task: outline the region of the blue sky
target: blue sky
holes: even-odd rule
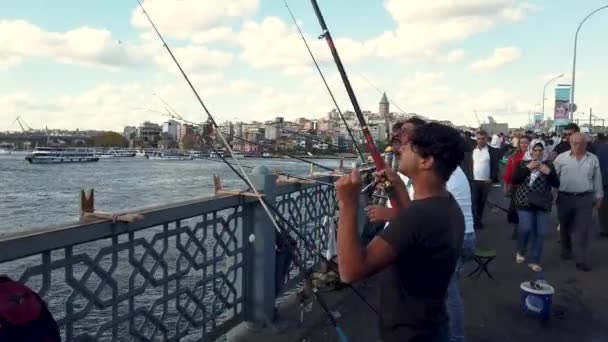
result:
[[[405,110],[461,124],[476,124],[474,109],[484,121],[488,115],[516,126],[526,124],[529,111],[540,111],[543,85],[552,77],[565,73],[558,83],[569,83],[571,69],[573,36],[578,22],[592,10],[607,3],[601,0],[565,1],[462,0],[458,1],[438,0],[431,2],[399,0],[372,1],[356,0],[318,0],[363,108],[375,111],[380,95],[363,77],[386,92],[391,100]],[[76,1],[10,0],[4,2],[0,22],[0,130],[15,130],[14,118],[19,115],[33,127],[121,129],[125,125],[135,125],[146,119],[162,121],[163,106],[153,93],[159,94],[190,120],[202,120],[201,110],[137,8],[135,1]],[[148,0],[144,4],[189,74],[209,107],[219,120],[264,120],[280,115],[290,118],[323,116],[333,108],[281,1],[259,0],[208,1],[192,0]],[[579,37],[576,98],[582,116],[592,107],[595,114],[608,119],[607,66],[608,45],[603,44],[608,27],[608,10],[596,13],[584,26]],[[320,30],[309,1],[291,1],[291,5],[343,109],[350,106],[325,43],[316,39]],[[553,108],[553,89],[549,86],[544,113],[551,115]]]

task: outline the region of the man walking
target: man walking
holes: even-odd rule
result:
[[[602,201],[602,205],[598,208],[598,214],[600,226],[600,233],[603,238],[608,238],[608,138],[602,135],[601,138],[598,134],[598,144],[596,145],[595,152],[600,164],[600,168],[602,176],[603,184],[604,197]]]
[[[475,229],[483,229],[482,219],[485,206],[492,182],[498,178],[498,150],[488,145],[488,133],[482,130],[476,133],[476,146],[472,153],[473,165],[473,178],[471,184],[474,222]]]
[[[560,184],[557,201],[558,216],[560,223],[560,233],[562,253],[562,259],[571,259],[573,250],[577,269],[583,271],[590,271],[588,252],[589,236],[592,225],[593,208],[600,208],[604,193],[598,157],[586,150],[587,146],[586,137],[577,131],[570,136],[570,150],[559,154],[553,163],[560,180]]]

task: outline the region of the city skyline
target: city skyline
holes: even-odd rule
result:
[[[380,95],[375,87],[387,93],[389,100],[409,113],[416,113],[438,120],[449,120],[456,124],[477,125],[474,109],[485,122],[489,116],[513,126],[521,126],[529,120],[528,112],[540,111],[543,85],[555,75],[566,74],[546,89],[545,117],[551,118],[553,110],[553,88],[559,83],[569,83],[572,54],[572,41],[578,22],[591,10],[604,4],[600,1],[588,1],[582,6],[566,1],[513,1],[505,0],[420,3],[413,1],[353,2],[320,2],[362,107],[375,112]],[[200,122],[206,119],[186,85],[133,2],[91,4],[68,0],[64,7],[53,7],[43,0],[11,1],[0,17],[0,107],[0,130],[19,130],[14,118],[20,116],[33,128],[99,129],[121,131],[122,127],[146,121],[164,122],[163,105],[153,93],[161,95],[188,120]],[[332,104],[282,3],[276,1],[236,0],[231,3],[155,0],[144,3],[218,121],[265,121],[281,115],[290,121],[303,116],[312,119],[324,117],[332,108]],[[580,34],[576,95],[579,112],[587,112],[590,106],[599,117],[608,118],[608,95],[601,91],[608,72],[602,62],[608,48],[600,43],[608,22],[600,18],[605,12],[587,22]],[[320,31],[309,3],[290,1],[291,5],[323,69],[343,111],[352,110],[325,43],[316,39]],[[367,25],[354,25],[363,19]],[[390,111],[399,111],[394,104]]]

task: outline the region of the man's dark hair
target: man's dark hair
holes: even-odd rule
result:
[[[570,123],[566,125],[565,125],[563,129],[564,130],[574,130],[576,132],[580,132],[580,130],[579,126],[575,123]]]
[[[487,132],[484,130],[480,130],[476,132],[476,135],[478,135],[482,136],[487,137],[489,136]]]
[[[456,168],[458,167],[464,158],[464,141],[456,129],[439,123],[427,123],[416,128],[410,143],[414,152],[423,157],[433,156],[434,162],[434,170],[436,174],[444,180],[447,181]]]
[[[606,138],[605,134],[603,133],[598,133],[597,136],[597,140],[601,142],[603,142]]]
[[[426,124],[426,123],[427,122],[419,117],[413,116],[409,118],[403,123],[407,123],[412,124],[416,127]]]

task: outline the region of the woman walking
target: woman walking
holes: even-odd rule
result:
[[[559,179],[552,163],[544,159],[544,145],[540,142],[535,144],[518,165],[512,177],[512,185],[519,185],[514,193],[514,203],[517,209],[519,220],[519,226],[517,243],[516,262],[523,263],[527,258],[528,265],[533,271],[541,272],[540,260],[542,253],[544,240],[550,230],[551,220],[550,212],[552,207],[553,197],[551,187],[559,187]],[[531,241],[530,252],[526,253],[528,242]]]
[[[510,203],[507,218],[508,223],[514,225],[513,234],[513,239],[517,239],[517,226],[519,222],[517,211],[514,202],[514,193],[518,186],[512,183],[512,177],[517,167],[523,159],[529,148],[530,139],[525,135],[517,138],[518,144],[517,149],[514,150],[512,155],[508,158],[503,178],[505,195],[510,197]]]

